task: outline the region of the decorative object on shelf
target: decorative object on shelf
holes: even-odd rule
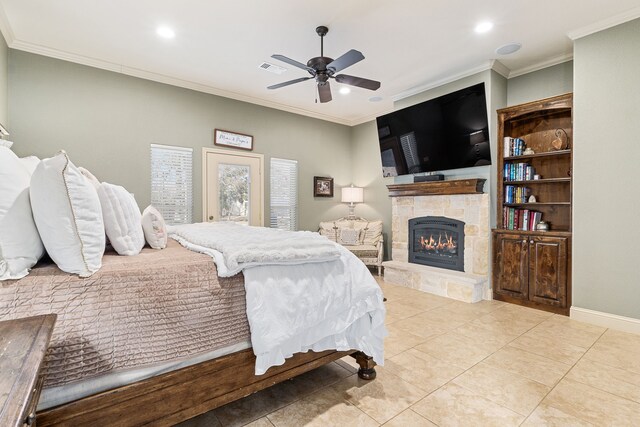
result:
[[[550,227],[548,223],[544,221],[540,221],[536,226],[536,231],[549,231]]]
[[[247,150],[253,150],[253,136],[241,134],[219,129],[214,129],[214,144],[219,146],[223,146]]]
[[[541,175],[537,174],[536,173],[533,177],[533,180],[539,180],[541,179]]]
[[[534,196],[536,195],[530,195],[530,197],[528,199],[528,203],[536,203],[537,201],[536,197]]]
[[[535,154],[535,151],[531,148],[529,147],[524,150],[523,155],[531,155]]]
[[[331,198],[334,194],[334,179],[329,177],[322,177],[314,176],[314,197],[327,197]]]
[[[359,187],[354,187],[352,184],[350,187],[346,187],[342,188],[342,195],[341,199],[342,203],[349,203],[349,213],[346,219],[352,220],[356,219],[354,212],[356,202],[357,203],[363,203],[363,188]]]
[[[555,131],[556,138],[551,143],[552,147],[556,150],[563,150],[568,148],[569,144],[569,137],[567,133],[564,129],[560,128]]]

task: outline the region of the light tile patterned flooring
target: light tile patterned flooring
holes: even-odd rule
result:
[[[250,426],[254,427],[315,426],[513,426],[535,426],[640,426],[640,335],[628,334],[571,320],[566,317],[494,301],[467,304],[380,282],[388,302],[387,326],[390,334],[385,343],[385,367],[377,367],[378,377],[373,381],[363,381],[356,376],[356,365],[351,358],[345,358],[185,422],[180,427],[207,426]]]

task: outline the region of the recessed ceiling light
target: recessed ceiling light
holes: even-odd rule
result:
[[[485,33],[489,31],[493,28],[493,23],[488,21],[486,21],[480,23],[476,25],[475,30],[475,32],[480,34]]]
[[[160,26],[162,27],[158,27],[156,31],[157,35],[163,38],[167,39],[171,39],[175,37],[175,33],[173,29],[170,28],[165,26]]]
[[[380,96],[372,96],[374,97],[370,97],[369,100],[371,102],[379,102],[383,100],[384,99]]]
[[[504,45],[496,49],[496,53],[500,55],[508,55],[514,53],[519,50],[522,46],[522,44],[520,43],[510,43],[505,45]]]
[[[350,93],[351,91],[352,90],[348,87],[342,87],[339,89],[339,93],[345,95]]]

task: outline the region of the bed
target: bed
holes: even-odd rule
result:
[[[190,251],[171,239],[165,250],[144,249],[138,256],[124,257],[111,252],[105,253],[102,269],[89,278],[84,279],[62,272],[51,262],[42,262],[24,279],[0,282],[0,320],[56,312],[58,318],[44,366],[44,386],[38,410],[38,425],[172,425],[347,355],[355,357],[360,367],[359,375],[366,379],[376,378],[372,357],[358,351],[312,351],[294,354],[282,365],[270,368],[262,375],[255,375],[256,358],[252,350],[247,317],[243,274],[219,278],[211,256]]]

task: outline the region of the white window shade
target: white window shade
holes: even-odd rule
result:
[[[168,224],[181,224],[192,223],[193,219],[193,150],[189,148],[151,144],[151,204],[159,210]]]
[[[271,158],[270,163],[270,227],[275,228],[294,231],[297,230],[297,161],[277,158]]]

